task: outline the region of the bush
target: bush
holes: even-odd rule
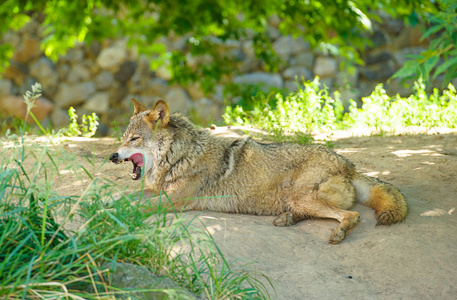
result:
[[[262,128],[270,132],[276,141],[281,141],[281,137],[296,135],[302,136],[313,131],[328,131],[338,129],[369,128],[375,131],[383,130],[392,132],[399,128],[406,128],[412,126],[418,126],[427,128],[438,127],[446,127],[453,128],[457,127],[457,96],[455,87],[451,84],[442,92],[435,88],[430,95],[425,92],[425,86],[421,80],[415,82],[412,94],[406,98],[398,96],[390,97],[383,88],[382,84],[378,85],[370,96],[362,98],[363,106],[359,108],[354,100],[350,100],[350,105],[347,112],[345,112],[338,92],[334,93],[333,97],[329,95],[327,88],[320,89],[318,77],[312,81],[305,82],[301,88],[285,97],[278,93],[272,102],[262,93],[258,93],[251,102],[255,104],[252,110],[245,110],[240,106],[227,106],[223,116],[227,125],[247,125]],[[301,142],[301,138],[295,141]]]

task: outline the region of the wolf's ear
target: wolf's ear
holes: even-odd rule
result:
[[[134,114],[138,114],[139,113],[147,110],[145,106],[141,103],[132,97],[131,100],[134,106]]]
[[[151,124],[160,120],[161,121],[160,125],[161,127],[165,127],[168,123],[170,119],[168,106],[167,105],[163,100],[158,100],[154,107],[151,111],[145,118],[146,121]]]

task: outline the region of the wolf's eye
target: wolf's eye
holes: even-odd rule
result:
[[[132,142],[138,139],[140,137],[132,137],[130,141]]]

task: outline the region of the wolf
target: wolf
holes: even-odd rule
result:
[[[212,135],[208,129],[198,128],[186,117],[178,113],[170,114],[168,106],[163,100],[159,100],[151,110],[133,98],[134,113],[123,136],[122,143],[118,150],[110,156],[110,160],[116,164],[130,160],[133,164],[132,179],[137,180],[144,177],[146,187],[154,193],[165,192],[169,198],[169,206],[179,210],[207,210],[219,212],[278,216],[272,223],[276,226],[289,226],[308,218],[326,218],[338,220],[339,224],[329,237],[329,243],[334,244],[340,243],[359,220],[359,213],[347,210],[357,201],[374,209],[378,225],[389,225],[404,220],[408,210],[405,198],[397,188],[392,185],[357,172],[353,164],[327,147],[320,145],[302,145],[290,143],[266,143],[257,141],[249,137],[223,137]]]

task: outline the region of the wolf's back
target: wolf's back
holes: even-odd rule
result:
[[[399,190],[391,184],[383,182],[374,178],[357,173],[357,174],[352,181],[357,193],[357,200],[361,203],[375,210],[377,221],[377,225],[388,225],[400,222],[405,218],[408,210],[406,200]]]

